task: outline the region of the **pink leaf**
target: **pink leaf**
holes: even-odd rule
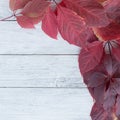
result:
[[[29,2],[24,8],[22,12],[23,15],[29,17],[33,18],[37,17],[41,17],[41,20],[46,13],[50,4],[51,3],[45,0],[33,0]]]
[[[23,8],[29,1],[32,1],[30,0],[10,0],[9,5],[11,10],[14,10],[12,11]]]
[[[50,8],[47,13],[43,19],[42,22],[42,29],[46,34],[55,39],[57,39],[58,30],[57,23],[57,19],[54,13]]]
[[[58,22],[58,27],[59,31],[63,38],[69,42],[70,44],[74,44],[75,45],[84,47],[86,45],[86,41],[90,38],[91,34],[91,30],[86,26],[82,18],[80,17],[74,12],[70,10],[60,6],[58,8],[58,14],[57,18]]]
[[[84,19],[88,25],[94,27],[92,26],[97,27],[107,26],[110,22],[107,16],[103,7],[100,3],[95,0],[73,0],[75,1],[71,0],[64,0],[65,5],[69,8],[73,10],[80,15],[80,16],[84,18]]]
[[[29,18],[25,16],[16,16],[18,24],[23,28],[34,28],[34,25],[30,18]]]

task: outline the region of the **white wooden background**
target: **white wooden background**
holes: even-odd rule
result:
[[[78,65],[78,54],[80,50],[79,48],[69,44],[65,41],[59,36],[57,41],[50,38],[42,32],[39,25],[33,30],[27,30],[23,29],[13,20],[10,21],[0,22],[0,120],[91,120],[89,115],[93,102],[93,101],[83,83],[82,78],[80,75]],[[9,9],[9,0],[0,0],[0,19],[11,15],[13,13]]]

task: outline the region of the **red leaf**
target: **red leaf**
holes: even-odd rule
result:
[[[109,17],[110,18],[114,20],[116,20],[120,21],[120,0],[108,0],[105,5],[105,8],[107,13]]]
[[[103,7],[100,3],[95,0],[73,0],[75,1],[71,0],[64,0],[65,3],[67,7],[73,10],[85,19],[85,20],[88,25],[94,27],[92,26],[100,27],[107,26],[109,23],[109,21]]]
[[[25,16],[16,16],[18,24],[23,28],[34,28],[34,25],[30,18],[29,18]]]
[[[120,39],[120,24],[114,23],[114,22],[105,27],[98,28],[94,28],[94,32],[97,36],[99,39],[107,41],[110,40]]]
[[[93,92],[94,99],[95,99],[97,103],[102,104],[104,103],[104,96],[105,88],[105,84],[103,84],[99,86],[94,88],[94,94]]]
[[[120,61],[120,47],[116,48],[113,48],[112,51],[113,55],[119,63]]]
[[[116,107],[116,115],[119,119],[120,117],[120,95],[117,96]]]
[[[92,43],[93,42],[98,41],[98,39],[94,33],[94,32],[91,31],[91,35],[89,39],[88,40],[87,39],[88,43]]]
[[[102,104],[94,103],[93,108],[92,106],[91,115],[90,113],[92,120],[118,120],[113,117],[113,110],[111,111],[105,111]]]
[[[14,10],[12,11],[23,8],[29,1],[32,1],[30,0],[10,0],[9,5],[11,10]]]
[[[120,76],[114,75],[114,77],[116,77],[116,78],[113,78],[114,81],[115,81],[114,86],[113,85],[114,88],[118,94],[120,94]],[[115,74],[118,73],[118,75],[120,75],[120,72],[118,72],[116,71],[116,73]],[[117,77],[119,77],[117,78]]]
[[[106,0],[96,0],[102,4],[104,2],[108,0]]]
[[[110,54],[106,54],[104,57],[103,62],[104,67],[105,66],[106,71],[108,75],[112,76],[114,72],[112,71],[114,70],[113,65],[113,60],[111,58]]]
[[[22,14],[28,17],[34,18],[37,17],[41,17],[41,19],[42,19],[48,9],[48,8],[50,4],[51,3],[46,0],[33,0],[29,2],[24,8],[22,12]]]
[[[42,21],[42,29],[46,34],[55,39],[57,39],[58,30],[57,23],[57,19],[54,13],[51,9],[49,9],[47,14],[45,16]]]
[[[91,115],[90,113],[92,120],[107,120],[109,119],[105,119],[105,112],[102,105],[100,105],[96,103],[95,102],[92,108],[91,113]]]
[[[89,92],[91,95],[94,100],[94,88],[88,87],[87,87],[89,91]]]
[[[113,109],[116,101],[116,96],[117,94],[115,90],[112,86],[112,84],[105,93],[104,97],[105,95],[104,99],[104,103],[103,106],[105,110],[110,111]]]
[[[79,57],[79,65],[81,73],[83,74],[93,69],[100,63],[103,53],[103,46],[101,42],[93,42],[91,46],[88,47],[88,50],[84,49],[82,49],[80,54]]]
[[[87,78],[88,80],[87,79],[88,83],[88,87],[96,87],[100,86],[100,85],[105,83],[106,76],[102,73],[98,72],[94,72]]]
[[[34,18],[28,17],[33,23],[34,24],[39,24],[37,23],[41,22],[42,18],[41,20],[41,17],[36,17]]]
[[[58,27],[59,31],[63,38],[69,42],[70,44],[74,44],[75,45],[84,47],[86,45],[86,41],[90,38],[92,31],[89,29],[87,27],[84,22],[82,18],[80,17],[74,12],[70,10],[59,6],[58,10],[58,14],[57,18],[58,22]]]

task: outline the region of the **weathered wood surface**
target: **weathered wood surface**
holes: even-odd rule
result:
[[[15,21],[11,21],[13,22],[0,22],[0,54],[78,54],[80,50],[79,50],[80,48],[73,45],[71,45],[65,41],[58,35],[58,40],[55,40],[49,37],[41,30],[40,25],[37,26],[36,29],[34,29],[30,30],[21,28]]]
[[[0,3],[0,18],[7,17],[13,14],[12,13],[12,12],[9,8],[9,0],[1,0]]]
[[[45,89],[31,88],[26,89],[16,88],[12,89],[8,88],[9,89],[2,89],[1,87],[0,92],[0,119],[3,120],[90,120],[89,114],[92,104],[92,99],[88,97],[89,95],[88,91],[84,89]]]
[[[79,71],[77,56],[67,55],[69,56],[59,55],[35,55],[1,55],[0,58],[0,87],[68,87],[75,87],[73,88],[80,87],[85,87],[85,85],[83,83],[83,81]]]
[[[83,83],[82,77],[80,75],[78,64],[78,55],[81,48],[71,45],[65,41],[58,34],[58,40],[54,40],[45,35],[40,28],[40,24],[36,26],[36,29],[30,30],[22,29],[16,22],[14,18],[12,18],[11,21],[0,22],[0,119],[3,120],[91,120],[89,115],[93,102],[88,92]],[[9,8],[9,0],[0,0],[0,19],[13,15]]]

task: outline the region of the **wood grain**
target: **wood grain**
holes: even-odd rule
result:
[[[0,3],[0,19],[6,17],[10,16],[11,14],[12,16],[12,12],[9,8],[9,0],[1,0]]]
[[[58,40],[55,40],[49,37],[41,30],[40,25],[36,26],[36,29],[24,29],[20,27],[17,23],[12,21],[13,22],[0,22],[0,35],[0,54],[78,54],[80,50],[80,48],[73,45],[71,45],[61,38],[59,34],[58,36]]]
[[[60,55],[56,56],[58,55],[50,56],[52,55],[27,55],[29,56],[23,55],[1,55],[0,58],[0,87],[68,87],[66,88],[71,87],[75,88],[78,87],[85,87],[85,86],[82,81],[83,81],[79,71],[78,64],[78,56],[74,56],[68,55],[69,56]]]
[[[41,89],[35,88],[37,89],[18,89],[14,88],[16,89],[0,89],[0,119],[3,120],[90,120],[90,116],[89,115],[91,107],[93,103],[92,99],[89,96],[88,90],[84,89]]]

